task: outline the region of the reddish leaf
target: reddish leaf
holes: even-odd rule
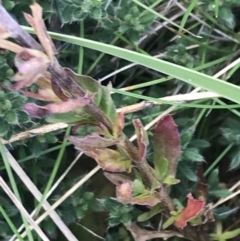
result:
[[[28,103],[24,105],[24,110],[30,115],[37,118],[41,118],[47,115],[55,113],[64,113],[72,111],[80,108],[85,106],[90,103],[91,99],[92,98],[86,97],[81,97],[77,99],[69,99],[68,101],[62,102],[58,102],[50,104],[43,106],[39,106],[33,103]]]
[[[204,209],[205,203],[204,201],[198,200],[193,198],[192,194],[188,194],[188,200],[186,208],[183,209],[179,215],[178,219],[174,222],[175,226],[176,226],[183,229],[187,224],[187,222],[193,218],[197,217],[200,212]]]
[[[127,183],[129,182],[125,183],[124,183],[116,187],[117,198],[119,202],[124,203],[122,204],[126,204],[131,203],[132,195],[132,188],[131,183]]]
[[[173,119],[170,115],[166,115],[161,119],[159,121],[153,129],[152,132],[153,132],[154,148],[154,164],[155,168],[158,172],[161,179],[165,178],[167,176],[175,177],[178,163],[178,160],[181,153],[180,142],[180,138],[178,130],[176,125]],[[163,166],[167,168],[167,169],[163,171],[162,165]]]
[[[107,148],[103,149],[96,149],[93,151],[83,151],[85,154],[91,157],[101,166],[103,170],[111,172],[131,172],[131,167],[132,169],[131,162],[131,161],[124,156],[118,151],[117,151]]]
[[[138,146],[139,152],[139,158],[142,162],[146,157],[147,149],[148,144],[149,144],[147,132],[145,131],[143,126],[140,120],[138,119],[134,120],[133,121],[133,122],[135,129],[137,137]]]
[[[103,149],[107,147],[112,146],[118,143],[120,141],[117,139],[108,139],[100,136],[96,133],[91,134],[93,135],[89,135],[83,138],[79,138],[77,137],[71,136],[67,138],[69,140],[74,144],[76,149],[78,149],[82,151],[93,151],[96,149]]]

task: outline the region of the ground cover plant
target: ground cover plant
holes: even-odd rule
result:
[[[238,15],[240,1],[137,1],[61,0],[53,1],[23,2],[4,0],[0,6],[0,138],[1,163],[0,172],[0,236],[1,240],[131,240],[141,241],[150,240],[220,240],[238,240],[240,236],[239,221],[239,137],[240,133],[239,114],[240,101],[239,88],[239,22]]]

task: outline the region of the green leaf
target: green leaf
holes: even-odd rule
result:
[[[180,182],[180,180],[175,178],[176,177],[168,176],[163,180],[163,183],[171,185],[174,185]]]
[[[75,209],[76,211],[76,215],[78,219],[82,219],[85,215],[85,211],[83,210],[81,206],[79,206]]]
[[[127,224],[127,223],[131,222],[131,215],[129,213],[125,213],[121,218],[122,223]]]
[[[185,150],[184,149],[183,158],[184,158],[191,161],[196,162],[201,162],[205,159],[199,154],[198,149],[194,148],[189,148]]]
[[[216,190],[212,191],[209,191],[209,195],[210,195],[220,198],[225,198],[230,195],[232,194],[232,192],[228,190]]]
[[[25,96],[21,95],[19,96],[18,96],[15,98],[14,99],[12,102],[12,109],[16,109],[21,108],[26,101],[27,98]]]
[[[46,229],[46,233],[52,238],[50,239],[55,239],[56,237],[56,232],[57,230],[55,224],[51,221],[53,220],[47,219],[49,220],[45,221],[43,225],[44,229],[45,231]]]
[[[182,174],[184,176],[189,180],[195,182],[198,180],[197,177],[196,173],[195,173],[189,168],[187,164],[184,163],[184,165],[179,165],[179,169],[178,167],[179,170]]]
[[[2,119],[0,119],[0,136],[2,136],[6,133],[7,133],[9,126],[8,122]]]
[[[123,24],[119,27],[118,31],[123,34],[127,31],[129,30],[129,25],[125,24]]]
[[[92,15],[93,19],[100,20],[102,16],[102,12],[100,8],[94,8],[91,12],[91,17]]]
[[[12,108],[12,104],[10,100],[7,99],[2,103],[1,108],[2,110],[6,111],[11,109]]]
[[[17,111],[18,119],[20,123],[25,123],[30,121],[30,119],[27,113],[23,111]]]
[[[168,218],[166,222],[164,223],[162,228],[165,229],[169,227],[169,226],[173,224],[178,217],[179,216],[170,216],[172,217]]]
[[[227,231],[219,234],[211,234],[210,236],[216,240],[224,241],[230,239],[232,239],[238,236],[239,234],[240,236],[240,228],[237,228],[231,231]]]
[[[47,142],[50,143],[56,143],[58,140],[58,138],[54,135],[50,133],[46,133],[45,135],[44,133],[44,136]]]
[[[157,160],[154,165],[155,170],[154,174],[155,173],[159,180],[164,180],[164,179],[168,173],[168,169],[169,165],[168,160],[165,158],[161,158],[163,157],[158,156]]]
[[[79,85],[83,90],[88,91],[93,93],[97,93],[97,97],[95,101],[95,102],[108,117],[112,122],[114,122],[116,118],[117,114],[115,106],[110,93],[110,88],[101,85],[99,82],[88,76],[80,75],[78,75],[73,72],[69,69],[65,69],[65,70]]]
[[[34,137],[31,141],[30,145],[29,143],[29,148],[34,156],[37,157],[41,155],[42,147],[42,146],[39,141],[37,137]]]
[[[3,139],[8,140],[12,137],[13,133],[13,129],[12,125],[8,125],[8,129],[6,133],[4,134]]]
[[[94,198],[94,193],[92,192],[86,192],[83,194],[83,198],[87,201],[88,201]]]
[[[156,17],[154,14],[150,13],[146,13],[146,14],[140,17],[139,22],[142,24],[146,25],[152,23]]]
[[[84,203],[81,207],[83,211],[87,211],[88,209],[88,203]]]
[[[200,139],[194,139],[196,140],[191,140],[190,145],[197,148],[202,149],[210,147],[210,143],[208,141]]]
[[[230,7],[225,6],[221,6],[219,9],[219,17],[223,20],[227,27],[231,28],[229,29],[234,29],[235,25],[235,19]]]
[[[141,180],[135,179],[132,184],[132,186],[133,196],[137,196],[136,195],[144,193],[145,189],[145,188],[144,184],[140,181]]]
[[[110,226],[116,226],[121,223],[121,222],[120,218],[116,217],[117,218],[113,217],[115,218],[109,218],[109,220],[108,221]]]
[[[72,5],[68,5],[60,15],[63,23],[68,23],[72,21],[73,21],[73,17],[74,13],[76,10],[81,11],[81,9],[79,8],[76,9],[76,6]]]
[[[5,117],[6,121],[7,121],[12,124],[14,124],[18,123],[18,117],[16,112],[12,110],[9,110],[5,115]]]
[[[210,174],[208,178],[208,184],[210,185],[210,189],[214,190],[218,189],[219,183],[219,171],[217,168],[213,170]]]
[[[221,128],[222,133],[224,137],[227,141],[227,142],[236,144],[240,144],[240,125],[238,119],[228,118],[225,124],[225,127]]]
[[[15,5],[16,4],[12,1],[8,0],[3,0],[2,3],[5,9],[8,11],[12,10],[12,9]]]
[[[137,221],[139,222],[143,222],[151,218],[159,213],[163,211],[163,207],[159,204],[156,205],[149,211],[142,214],[138,216]]]
[[[237,156],[235,152],[235,154],[233,158],[231,159],[230,166],[230,170],[232,170],[238,168],[240,165],[240,154],[239,151]]]

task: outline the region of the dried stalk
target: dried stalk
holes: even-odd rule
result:
[[[9,163],[18,176],[30,191],[36,199],[37,200],[40,202],[42,195],[41,193],[34,184],[21,167],[18,163],[13,157],[9,151],[5,148],[6,155],[8,159]],[[71,241],[77,241],[76,237],[74,236],[70,230],[62,220],[56,212],[54,209],[49,215],[55,224],[67,239]],[[43,209],[47,210],[51,207],[50,205],[47,201],[43,201]]]

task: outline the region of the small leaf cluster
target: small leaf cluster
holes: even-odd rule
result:
[[[223,128],[221,128],[222,133],[223,137],[222,144],[233,145],[234,145],[233,151],[232,151],[230,156],[231,160],[229,165],[229,169],[231,170],[236,169],[240,167],[240,147],[239,149],[240,141],[240,125],[238,120],[233,118],[228,118],[224,124]]]
[[[11,219],[16,217],[16,214],[17,216],[19,212],[15,205],[11,203],[12,202],[8,199],[6,197],[4,193],[0,192],[0,201],[1,205],[4,209],[9,217]],[[0,215],[0,239],[3,238],[3,240],[8,240],[11,238],[9,237],[12,233],[12,232],[9,226],[6,221],[3,217],[4,216]]]
[[[178,124],[181,130],[181,137],[182,153],[179,164],[179,172],[188,180],[196,182],[197,180],[196,171],[198,164],[205,160],[204,158],[201,154],[201,150],[202,150],[209,147],[211,145],[206,140],[198,139],[194,139],[195,128],[193,119],[189,119],[181,118],[176,121]]]
[[[75,208],[76,214],[77,219],[81,219],[86,215],[87,211],[92,211],[96,212],[98,211],[102,211],[102,206],[100,202],[96,199],[94,193],[92,192],[86,192],[80,197],[76,197],[75,195],[72,199],[72,203]]]
[[[57,3],[57,8],[60,16],[63,23],[70,23],[76,21],[80,21],[85,19],[89,17],[90,18],[98,21],[99,25],[105,29],[109,30],[112,32],[118,31],[120,33],[125,35],[133,41],[138,41],[141,34],[146,33],[152,29],[150,27],[153,22],[155,18],[154,14],[150,13],[140,14],[143,12],[133,2],[124,0],[120,2],[116,2],[107,0],[103,1],[97,0],[84,0],[80,1],[72,0],[58,0]]]
[[[232,11],[232,8],[237,5],[240,5],[240,1],[238,0],[219,1],[218,1],[216,5],[216,1],[212,0],[212,1],[207,0],[203,0],[202,3],[203,3],[201,7],[203,8],[203,10],[208,12],[212,15],[215,15],[216,9],[217,7],[218,9],[218,14],[217,18],[220,24],[223,24],[230,29],[234,29],[236,25],[236,20],[234,15]]]
[[[1,53],[0,56],[0,73],[1,71],[0,80],[0,84],[9,85],[10,83],[11,77],[12,77],[14,73],[10,66],[9,65],[7,61],[11,56],[10,55],[5,53]]]
[[[30,120],[29,116],[22,110],[22,106],[25,102],[27,98],[23,96],[16,92],[6,92],[0,91],[0,137],[7,140],[11,137],[14,132],[14,127],[29,122]]]
[[[86,18],[86,17],[90,17],[97,20],[100,20],[102,16],[103,2],[104,1],[96,0],[84,0],[80,1],[76,0],[59,0],[61,1],[57,1],[57,8],[63,23],[70,23],[74,21],[80,21]]]
[[[116,226],[122,223],[125,224],[131,222],[133,217],[131,211],[132,211],[134,207],[130,205],[125,205],[114,200],[109,198],[110,199],[104,199],[103,201],[103,205],[108,212],[109,210],[109,217],[108,222],[110,226]]]
[[[191,44],[187,40],[180,38],[179,37],[176,41],[176,43],[168,48],[165,56],[168,60],[173,61],[173,62],[178,64],[189,68],[193,68],[197,66],[201,65],[200,58],[199,60],[199,55],[194,55],[192,52],[192,51],[186,49],[187,46]]]
[[[47,148],[49,145],[57,143],[58,139],[57,133],[59,133],[60,132],[57,132],[53,133],[45,133],[42,135],[37,136],[32,138],[28,141],[28,149],[31,150],[31,155],[35,155],[33,156],[38,157],[43,154],[41,154],[42,150],[47,149]]]
[[[142,14],[142,10],[139,9],[133,2],[124,0],[126,1],[122,1],[121,5],[113,5],[109,6],[106,17],[102,20],[102,26],[107,29],[110,30],[114,31],[118,30],[119,32],[120,33],[125,35],[131,40],[135,42],[139,40],[141,34],[149,32],[151,29],[151,24],[155,19],[155,15],[151,13],[148,13]]]
[[[87,213],[92,212],[99,212],[103,211],[103,207],[102,202],[98,200],[93,192],[87,191],[88,183],[87,184],[80,188],[76,191],[61,205],[57,211],[66,223],[71,223],[75,222],[84,218]],[[59,199],[60,197],[60,193],[62,192],[66,192],[66,190],[72,187],[79,179],[79,178],[71,180],[70,180],[63,182],[63,184],[61,188],[53,198],[54,201]]]

